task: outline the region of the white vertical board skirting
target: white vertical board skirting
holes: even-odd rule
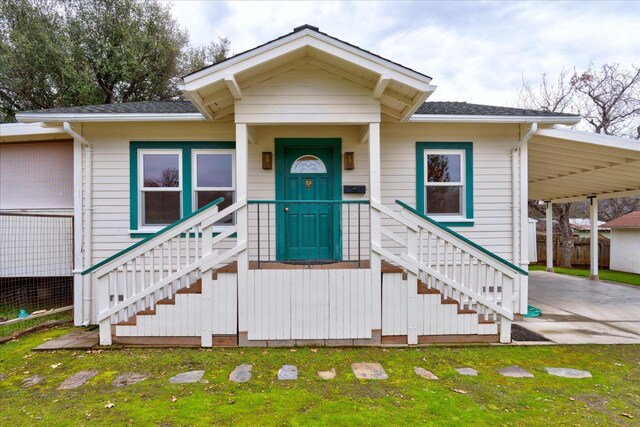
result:
[[[371,338],[372,311],[371,306],[371,269],[333,269],[321,270],[297,269],[295,270],[249,270],[247,311],[248,315],[248,340],[354,339],[359,338]]]
[[[458,313],[458,306],[454,304],[442,304],[440,294],[417,294],[417,335],[421,336],[436,335],[484,335],[497,334],[497,323],[485,324],[479,324],[479,318],[477,313]],[[408,335],[408,281],[402,279],[402,273],[384,273],[382,281],[382,336],[401,336]]]

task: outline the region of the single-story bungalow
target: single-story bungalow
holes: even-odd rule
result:
[[[182,91],[187,101],[151,102],[60,108],[19,113],[17,120],[62,130],[74,140],[75,284],[75,320],[78,325],[99,324],[101,344],[182,345],[368,345],[487,341],[509,342],[513,317],[527,310],[529,256],[527,198],[553,202],[640,193],[640,149],[625,141],[557,128],[580,122],[576,115],[454,102],[426,102],[435,89],[429,76],[327,34],[308,24],[279,38],[183,77]]]
[[[640,274],[640,211],[634,211],[606,223],[604,226],[611,229],[611,256],[610,269],[620,271]]]

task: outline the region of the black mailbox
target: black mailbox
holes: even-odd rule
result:
[[[347,185],[343,186],[343,193],[346,194],[365,194],[366,192],[366,186],[364,185]]]

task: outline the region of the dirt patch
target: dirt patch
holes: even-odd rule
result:
[[[511,337],[513,341],[526,342],[551,341],[550,340],[517,324],[512,324]]]

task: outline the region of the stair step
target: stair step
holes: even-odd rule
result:
[[[188,287],[180,289],[175,293],[179,294],[201,294],[202,292],[202,283],[201,279],[198,279],[195,283]]]
[[[397,266],[391,264],[383,260],[381,262],[381,269],[382,273],[403,273],[403,269]]]
[[[476,314],[477,312],[477,311],[469,309],[458,309],[458,314]]]
[[[450,298],[443,298],[441,301],[442,304],[458,304],[458,301],[454,299]]]
[[[216,272],[221,273],[237,273],[238,271],[237,266],[237,262],[233,262],[223,267],[216,269]]]
[[[132,317],[127,320],[120,322],[115,325],[119,326],[133,326],[137,325],[136,315],[133,315]]]
[[[142,310],[136,313],[136,315],[154,315],[156,314],[156,310],[154,309],[144,309],[146,310]]]
[[[156,302],[156,305],[175,305],[175,298],[171,297],[172,298],[165,298],[160,300]]]
[[[418,294],[440,294],[440,291],[434,288],[428,288],[426,284],[421,281],[418,281]]]
[[[483,315],[479,315],[479,318],[478,323],[481,324],[491,324],[495,323],[494,321],[489,319],[485,319]]]

